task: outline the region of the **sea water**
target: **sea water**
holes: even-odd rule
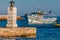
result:
[[[29,22],[25,19],[23,20],[17,20],[18,27],[36,27],[37,31],[36,29],[36,38],[23,38],[25,37],[20,38],[16,38],[16,40],[60,40],[60,27],[55,27],[53,22],[53,24],[33,24],[35,25],[31,24],[31,25],[27,23]],[[7,21],[8,20],[0,20],[0,27],[6,27]],[[60,17],[57,17],[56,23],[60,23]]]

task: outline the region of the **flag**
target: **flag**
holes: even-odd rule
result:
[[[49,14],[52,12],[50,9]]]

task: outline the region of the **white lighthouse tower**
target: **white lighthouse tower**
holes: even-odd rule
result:
[[[16,20],[17,14],[17,9],[18,8],[14,7],[14,3],[16,3],[12,0],[11,2],[10,0],[10,7],[8,7],[8,12],[7,10],[8,16],[8,18],[7,25],[5,26],[10,27],[17,27],[16,21],[17,19]]]

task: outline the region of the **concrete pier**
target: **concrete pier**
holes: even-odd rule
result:
[[[28,27],[24,28],[26,27],[22,28],[0,28],[0,37],[8,38],[21,37],[34,38],[36,37],[36,28]]]

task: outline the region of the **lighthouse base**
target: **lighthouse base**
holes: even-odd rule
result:
[[[6,27],[17,27],[17,24],[12,24],[14,25],[10,24],[7,24]]]

